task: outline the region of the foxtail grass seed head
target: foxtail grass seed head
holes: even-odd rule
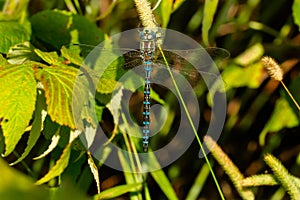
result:
[[[271,78],[272,78],[278,81],[282,81],[283,79],[283,72],[282,70],[276,61],[272,58],[268,56],[266,56],[261,59],[263,64],[263,65],[267,71],[267,72]]]
[[[154,22],[153,12],[152,11],[150,2],[146,0],[134,0],[137,10],[139,16],[143,26],[146,27],[156,28],[156,24]]]

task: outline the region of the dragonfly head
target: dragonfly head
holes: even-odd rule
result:
[[[156,38],[156,33],[153,29],[149,28],[143,28],[140,32],[140,40],[143,41],[148,41],[155,40]]]

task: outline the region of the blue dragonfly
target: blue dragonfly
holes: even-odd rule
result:
[[[138,39],[134,48],[124,48],[121,46],[127,46],[126,42],[132,44],[132,41],[123,40],[123,44],[118,43],[117,47],[104,44],[100,46],[95,46],[84,44],[73,44],[76,46],[80,47],[82,55],[89,61],[93,63],[91,68],[96,72],[102,73],[104,72],[98,69],[104,69],[107,65],[111,65],[113,67],[108,67],[107,70],[116,70],[117,66],[113,66],[110,61],[120,57],[124,60],[121,69],[128,70],[138,66],[143,66],[144,70],[144,85],[143,116],[143,138],[142,143],[144,152],[148,151],[150,135],[150,109],[151,105],[150,100],[151,75],[156,67],[158,68],[165,69],[168,65],[172,70],[173,72],[182,74],[189,82],[193,87],[202,77],[209,77],[209,80],[214,80],[218,78],[218,72],[216,68],[212,67],[216,59],[223,59],[228,57],[229,53],[224,49],[212,47],[213,48],[200,48],[177,50],[173,49],[169,49],[162,44],[163,49],[162,52],[157,48],[157,43],[162,43],[162,32],[148,28],[139,29]],[[173,44],[173,41],[167,41],[166,44]]]

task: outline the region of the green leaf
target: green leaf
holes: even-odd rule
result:
[[[52,66],[39,65],[43,68],[38,68],[36,73],[36,77],[43,85],[45,92],[47,107],[48,114],[50,115],[51,119],[61,125],[65,125],[71,128],[71,129],[75,129],[75,126],[72,113],[72,96],[75,79],[78,73],[78,69],[68,66],[62,64],[59,66],[56,65]]]
[[[2,54],[0,54],[0,66],[7,64],[9,64],[5,58],[4,58]]]
[[[256,43],[256,44],[252,46],[245,51],[234,59],[235,63],[242,66],[246,66],[249,65],[254,62],[260,60],[264,53],[264,48],[262,44],[260,43]]]
[[[59,134],[60,130],[60,126],[59,128],[55,133],[51,139],[51,142],[47,149],[48,150],[45,150],[42,154],[37,157],[34,158],[34,160],[40,159],[46,156],[53,151],[58,144],[60,139],[60,135]]]
[[[50,191],[48,196],[47,196],[48,198],[43,197],[45,198],[43,199],[52,200],[64,200],[68,199],[77,200],[90,200],[92,199],[86,196],[77,186],[77,185],[75,186],[73,182],[72,182],[68,179],[64,180],[63,180],[61,185],[58,187],[54,187],[49,189]]]
[[[243,68],[234,64],[229,64],[225,69],[222,74],[222,76],[223,80],[226,85],[226,90],[229,90],[233,88],[242,87],[256,88],[260,86],[260,85],[264,79],[264,75],[263,66],[261,63],[262,62],[258,62]]]
[[[45,11],[39,12],[31,17],[32,30],[34,37],[43,42],[50,45],[58,50],[61,46],[69,44],[73,42],[89,44],[95,45],[101,42],[104,38],[104,34],[99,30],[97,26],[86,18],[82,16],[76,15],[69,12],[56,10],[47,10]],[[77,39],[72,38],[75,30],[77,33]]]
[[[179,8],[186,0],[175,0],[174,4],[173,5],[173,12]]]
[[[29,153],[36,143],[39,137],[41,132],[43,129],[43,123],[47,114],[45,110],[46,110],[46,107],[44,95],[40,89],[38,95],[37,99],[37,103],[36,108],[34,114],[34,119],[32,125],[32,129],[31,129],[27,143],[27,145],[22,155],[14,162],[10,165],[14,165],[18,163],[24,159]]]
[[[97,85],[97,92],[99,92],[105,94],[109,94],[113,92],[116,87],[118,83],[117,81],[113,79],[101,78],[100,79]]]
[[[294,0],[293,7],[292,5],[293,17],[295,22],[298,26],[299,31],[300,29],[300,0]]]
[[[205,163],[202,167],[197,176],[186,198],[187,199],[197,199],[197,198],[199,195],[205,184],[205,182],[210,173],[208,165]]]
[[[69,49],[64,46],[61,49],[61,53],[63,57],[70,61],[70,62],[79,66],[81,66],[84,61],[80,55],[80,47],[75,45],[74,45],[69,48]]]
[[[276,103],[276,107],[275,105],[274,111],[271,117],[267,123],[268,131],[271,132],[275,132],[280,130],[284,128],[290,128],[295,127],[299,125],[299,119],[293,111],[290,106],[286,99],[282,97]]]
[[[59,58],[56,52],[44,52],[38,49],[34,49],[34,51],[40,58],[46,62],[51,65],[56,64],[60,63],[59,62]]]
[[[25,23],[23,22],[27,20],[23,17],[27,15],[28,10],[27,10],[29,2],[28,0],[25,1],[6,1],[2,9],[2,4],[1,6],[0,21],[9,21],[7,20],[14,21],[18,21]]]
[[[152,177],[153,177],[156,182],[167,197],[169,199],[178,199],[174,190],[170,182],[162,169],[161,169],[154,171],[150,172]],[[159,163],[152,152],[150,152],[149,155],[149,159],[153,160],[152,161],[153,166],[157,166],[161,165]]]
[[[281,98],[277,100],[274,110],[270,118],[264,128],[261,132],[259,136],[259,142],[262,147],[265,143],[265,139],[268,132],[275,132],[279,131],[284,128],[290,128],[298,126],[300,122],[298,117],[297,116],[293,111],[288,102],[285,98],[281,97]],[[281,117],[284,116],[286,117]]]
[[[33,199],[45,199],[49,194],[50,193],[42,188],[35,186],[33,180],[32,180],[19,171],[14,169],[14,168],[8,166],[8,164],[2,159],[0,159],[0,167],[1,171],[0,182],[0,199],[7,200]]]
[[[32,60],[37,60],[40,58],[35,54],[34,49],[34,47],[29,43],[31,42],[26,41],[26,42],[19,44],[16,45],[10,48],[7,54],[7,58],[9,63],[14,64],[21,64],[27,61]]]
[[[6,147],[4,156],[9,155],[14,149],[16,145],[21,138],[24,133],[25,129],[28,125],[33,113],[35,107],[36,95],[36,82],[34,78],[34,73],[31,65],[29,64],[17,65],[19,66],[11,65],[2,65],[0,68],[0,92],[0,118],[2,118],[1,126],[5,140]]]
[[[154,179],[164,193],[167,197],[169,199],[178,199],[174,190],[170,182],[165,174],[162,169],[161,169],[151,172],[151,174]]]
[[[120,87],[120,88],[113,96],[111,100],[107,105],[107,107],[110,111],[113,117],[115,126],[117,126],[119,124],[120,116],[120,112],[122,100],[123,92],[123,87]]]
[[[163,1],[162,1],[160,6],[159,7],[161,15],[162,25],[163,28],[167,27],[167,26],[169,22],[172,11],[173,4],[173,0],[165,0]]]
[[[213,23],[213,19],[216,12],[217,7],[218,3],[218,0],[206,0],[204,4],[204,10],[202,30],[202,37],[203,41],[206,46],[209,46],[210,42],[209,41],[209,31]]]
[[[31,40],[30,39],[30,33],[28,32],[24,26],[16,22],[10,21],[1,21],[0,24],[0,42],[1,40],[0,47],[0,52],[6,54],[9,50],[10,47],[23,42]]]
[[[68,165],[71,152],[71,143],[69,143],[65,148],[59,159],[46,175],[37,181],[35,184],[40,185],[49,181],[55,177],[59,176],[64,170]]]
[[[100,193],[99,198],[100,199],[108,199],[115,198],[121,195],[125,194],[129,192],[134,192],[141,191],[142,187],[142,184],[140,183],[136,183],[132,184],[129,184],[117,186],[114,187],[106,190]]]

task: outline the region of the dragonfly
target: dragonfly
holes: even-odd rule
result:
[[[222,59],[227,58],[229,55],[228,51],[224,49],[215,47],[209,48],[201,48],[181,50],[167,49],[162,45],[163,49],[161,53],[157,47],[158,43],[161,43],[163,34],[158,29],[144,28],[139,29],[139,40],[138,38],[139,47],[134,49],[130,48],[125,48],[119,47],[115,48],[111,46],[107,48],[107,45],[95,46],[84,44],[73,44],[81,48],[83,56],[89,56],[97,59],[89,59],[90,61],[93,60],[92,68],[96,66],[96,72],[112,63],[106,62],[107,58],[113,56],[117,57],[121,56],[124,61],[122,67],[125,70],[131,69],[137,66],[143,66],[144,70],[144,88],[143,109],[142,113],[143,117],[142,128],[142,144],[144,152],[148,152],[150,136],[150,112],[151,104],[150,99],[151,77],[154,68],[158,66],[164,69],[169,66],[173,72],[183,74],[188,79],[191,84],[197,83],[201,77],[209,77],[213,80],[218,79],[218,71],[214,71],[217,69],[210,66],[214,64],[214,60],[219,58]],[[116,66],[108,68],[112,71]],[[98,58],[99,55],[102,59],[98,59]]]

